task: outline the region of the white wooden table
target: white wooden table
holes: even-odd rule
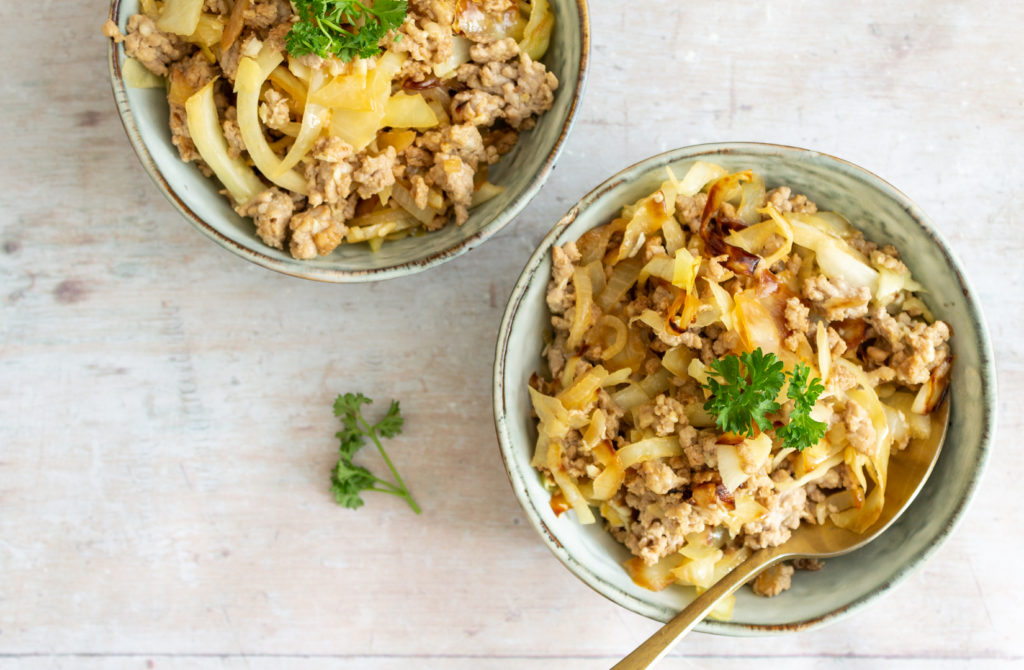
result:
[[[489,400],[493,346],[504,303],[521,269],[546,230],[584,193],[617,170],[662,150],[706,141],[755,140],[810,147],[851,160],[891,181],[928,211],[964,261],[986,307],[994,339],[1001,389],[999,440],[980,494],[955,536],[919,576],[870,611],[824,630],[768,640],[691,635],[662,668],[827,668],[1009,668],[1024,665],[1022,453],[1024,398],[1024,168],[1023,4],[1016,0],[796,2],[592,1],[593,62],[582,116],[548,185],[510,227],[481,248],[426,275],[369,286],[321,285],[272,274],[229,255],[186,225],[150,182],[129,147],[112,103],[101,34],[107,0],[2,3],[0,45],[4,66],[0,118],[0,668],[42,668],[549,669],[607,668],[657,628],[590,591],[552,557],[526,521],[509,487],[498,454]],[[399,500],[377,495],[358,513],[338,508],[328,495],[328,472],[336,457],[331,399],[348,390],[401,400],[408,428],[390,449],[425,512],[418,518]]]

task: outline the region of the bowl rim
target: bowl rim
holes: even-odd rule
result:
[[[117,109],[128,139],[148,175],[172,206],[197,230],[220,246],[238,256],[265,268],[294,277],[329,283],[360,283],[380,281],[411,275],[430,269],[462,255],[493,237],[516,217],[536,195],[544,185],[560,156],[577,120],[585,92],[590,62],[590,21],[587,0],[574,0],[579,12],[580,58],[577,81],[567,118],[557,139],[544,161],[523,190],[510,204],[477,232],[442,251],[417,259],[384,267],[365,270],[344,270],[310,266],[304,268],[300,261],[277,259],[233,241],[195,213],[170,185],[157,165],[141,137],[128,101],[119,56],[119,45],[108,39],[108,63],[111,85]],[[122,0],[110,0],[110,18],[117,24]]]
[[[949,243],[927,215],[908,197],[879,176],[850,162],[822,152],[778,144],[749,142],[724,142],[688,146],[657,154],[620,171],[589,192],[556,223],[531,256],[515,285],[504,312],[497,339],[492,384],[492,401],[500,454],[509,480],[518,501],[547,547],[566,568],[593,590],[619,605],[653,620],[667,622],[671,617],[662,609],[643,602],[601,578],[567,552],[544,522],[525,488],[524,475],[511,456],[513,445],[509,433],[504,396],[508,343],[512,325],[528,288],[556,240],[577,217],[617,186],[681,160],[705,158],[714,155],[741,154],[751,150],[779,152],[794,160],[811,159],[823,160],[852,177],[858,179],[896,201],[940,249],[948,266],[954,270],[965,297],[968,312],[979,327],[979,351],[983,417],[979,453],[965,491],[947,523],[936,536],[890,578],[865,595],[822,616],[784,624],[765,625],[704,620],[695,629],[701,632],[720,635],[749,637],[779,635],[824,627],[852,616],[892,592],[920,571],[949,538],[963,519],[976,493],[991,453],[996,428],[998,388],[990,332],[975,290]]]

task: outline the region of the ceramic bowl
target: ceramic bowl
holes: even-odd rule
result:
[[[310,261],[294,260],[289,253],[266,246],[256,235],[252,221],[238,216],[219,192],[223,188],[217,179],[203,177],[194,164],[183,163],[171,141],[166,97],[162,89],[134,89],[126,87],[120,67],[125,58],[123,45],[108,47],[110,76],[116,103],[129,139],[148,174],[176,209],[202,233],[232,253],[264,267],[297,277],[328,282],[369,282],[410,275],[444,263],[483,243],[507,224],[529,203],[546,181],[575,122],[585,88],[589,58],[589,21],[586,0],[549,0],[557,19],[550,47],[542,62],[560,79],[553,108],[539,117],[535,128],[522,134],[515,149],[491,168],[491,181],[507,188],[501,195],[472,210],[469,220],[462,226],[448,225],[440,231],[385,244],[379,252],[371,253],[366,245],[341,245],[333,254]],[[111,16],[125,33],[128,18],[139,11],[139,0],[112,0]]]
[[[958,259],[929,218],[903,194],[878,177],[847,162],[810,150],[747,143],[703,145],[663,153],[620,172],[587,195],[558,222],[531,258],[514,289],[501,324],[495,359],[493,401],[501,453],[514,493],[543,540],[559,560],[590,587],[623,607],[658,621],[667,621],[694,598],[692,588],[672,587],[656,594],[634,585],[620,565],[631,555],[597,524],[581,527],[572,512],[555,518],[540,479],[529,463],[537,435],[527,392],[528,378],[541,365],[542,331],[551,324],[544,298],[551,268],[550,247],[578,239],[585,231],[614,219],[623,205],[652,193],[665,178],[665,165],[681,177],[696,159],[718,163],[731,172],[749,168],[763,175],[770,186],[789,185],[825,209],[841,212],[875,242],[895,244],[915,276],[929,289],[924,299],[936,316],[953,325],[956,333],[950,342],[955,358],[949,432],[938,463],[920,494],[894,525],[868,546],[839,558],[828,559],[822,572],[798,572],[791,589],[772,599],[758,598],[747,588],[739,590],[732,622],[705,621],[696,628],[702,632],[738,636],[770,635],[822,626],[849,616],[880,599],[920,570],[951,535],[977,488],[992,443],[996,420],[996,381],[990,340],[980,305]]]

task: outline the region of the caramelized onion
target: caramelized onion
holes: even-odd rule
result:
[[[440,85],[439,79],[435,76],[430,76],[422,81],[418,82],[407,78],[403,83],[402,88],[404,89],[421,91],[434,88]]]
[[[221,40],[221,47],[222,51],[227,51],[234,43],[241,33],[244,26],[244,22],[243,13],[249,8],[250,0],[236,0],[235,2],[228,22],[224,29]]]

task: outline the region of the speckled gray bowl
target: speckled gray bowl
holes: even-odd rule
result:
[[[879,538],[859,551],[828,561],[825,571],[797,573],[790,590],[773,599],[758,598],[747,589],[740,589],[732,622],[705,621],[696,628],[702,632],[738,636],[772,635],[823,626],[849,616],[880,599],[920,570],[952,533],[979,484],[992,442],[996,423],[996,381],[990,339],[981,308],[960,263],[928,217],[904,195],[878,177],[851,164],[817,152],[772,145],[740,143],[694,146],[657,155],[617,174],[586,196],[556,225],[531,258],[514,289],[501,323],[494,373],[494,411],[501,452],[515,494],[545,543],[561,562],[589,586],[620,605],[655,620],[667,621],[691,600],[693,590],[675,586],[655,594],[633,584],[620,565],[630,554],[598,525],[580,526],[572,513],[556,518],[548,505],[549,497],[529,464],[536,438],[527,390],[528,378],[541,364],[542,330],[550,327],[545,299],[552,245],[578,239],[585,231],[614,219],[623,205],[651,193],[665,178],[664,166],[671,166],[680,178],[695,160],[708,160],[734,171],[751,168],[763,175],[770,186],[789,185],[824,208],[843,213],[872,240],[897,245],[915,276],[931,291],[924,299],[936,316],[952,324],[956,334],[950,343],[957,358],[952,385],[950,429],[940,458],[923,490],[898,521]]]
[[[501,195],[471,211],[470,219],[461,227],[450,225],[438,232],[385,244],[378,253],[371,253],[366,244],[343,245],[330,255],[310,261],[295,261],[288,252],[267,247],[256,235],[252,222],[237,215],[218,192],[223,188],[218,180],[204,178],[193,164],[182,163],[170,138],[166,97],[160,89],[127,89],[122,77],[121,64],[125,57],[123,46],[109,46],[109,69],[116,103],[131,144],[154,182],[182,215],[202,233],[231,252],[254,263],[290,275],[313,280],[344,283],[377,281],[413,274],[444,263],[483,243],[506,225],[529,203],[546,181],[575,122],[585,88],[590,51],[589,22],[586,0],[549,0],[557,20],[550,48],[542,61],[560,82],[552,109],[540,117],[535,128],[522,134],[516,149],[491,168],[491,181],[507,188]],[[139,0],[112,0],[110,14],[124,32],[128,18],[139,11]]]

